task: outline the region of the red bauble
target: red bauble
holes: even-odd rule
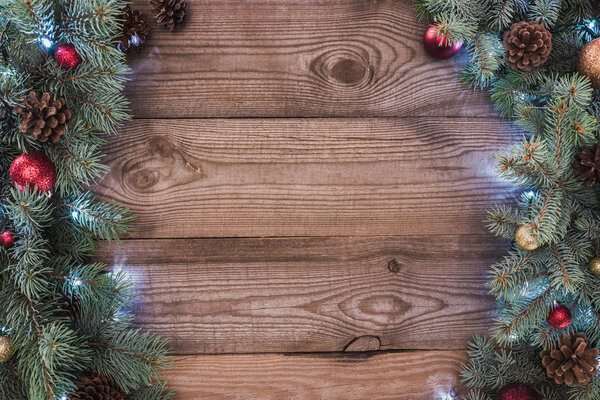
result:
[[[541,400],[541,396],[533,389],[525,384],[516,383],[508,385],[501,389],[496,398],[496,400]]]
[[[56,180],[57,175],[55,167],[51,160],[44,153],[38,152],[31,152],[29,153],[24,153],[14,159],[9,170],[10,180],[19,190],[23,190],[28,184],[31,189],[35,186],[43,192],[47,192],[51,190]]]
[[[54,54],[54,57],[57,63],[62,67],[66,69],[71,69],[77,67],[81,63],[82,59],[78,52],[73,44],[62,44],[57,47]]]
[[[458,42],[452,45],[449,44],[447,39],[443,39],[442,36],[437,34],[437,25],[431,25],[427,30],[424,37],[424,47],[428,54],[433,57],[439,59],[446,59],[451,57],[458,53],[462,46],[462,42]]]
[[[14,247],[15,242],[15,238],[13,233],[10,231],[5,231],[1,233],[0,234],[0,246],[1,246],[7,249]]]
[[[561,304],[557,304],[549,313],[547,319],[548,323],[553,327],[557,329],[567,328],[572,322],[572,314],[569,308]]]

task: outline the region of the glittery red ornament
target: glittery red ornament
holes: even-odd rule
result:
[[[0,246],[1,246],[7,249],[14,247],[15,242],[15,238],[13,233],[12,232],[7,230],[1,233],[0,234]]]
[[[81,63],[82,59],[78,52],[73,44],[62,44],[57,47],[54,54],[54,57],[57,63],[62,67],[66,69],[71,69],[77,67]]]
[[[462,46],[462,42],[458,42],[452,45],[449,44],[447,39],[445,39],[440,35],[437,34],[437,26],[432,24],[427,30],[424,37],[424,47],[428,54],[433,57],[439,59],[446,59],[451,57],[458,53]]]
[[[38,152],[31,152],[29,153],[24,153],[14,159],[9,170],[10,180],[19,190],[23,190],[28,184],[31,189],[35,186],[43,192],[47,192],[51,190],[56,180],[57,175],[55,167],[51,160],[44,153]]]
[[[496,400],[541,400],[541,396],[533,389],[525,384],[516,383],[508,385],[501,389],[496,398]]]
[[[569,308],[561,304],[557,304],[549,313],[547,319],[548,323],[553,327],[557,329],[567,328],[572,322],[572,314]]]

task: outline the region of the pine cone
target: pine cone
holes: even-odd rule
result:
[[[600,147],[598,143],[589,148],[583,147],[573,163],[574,172],[578,179],[585,182],[586,187],[593,187],[600,178]]]
[[[551,350],[546,350],[539,353],[542,358],[542,364],[546,369],[548,377],[553,378],[556,383],[560,384],[564,383],[569,386],[578,386],[583,385],[590,381],[598,372],[597,366],[599,362],[597,358],[600,352],[596,347],[588,347],[588,341],[585,334],[581,333],[572,338],[566,337],[561,338],[561,345],[559,349]]]
[[[100,373],[94,372],[87,376],[84,376],[80,381],[75,382],[76,388],[75,392],[71,400],[124,400],[126,393],[117,385],[115,381]]]
[[[168,27],[171,31],[182,22],[185,16],[185,11],[187,4],[185,0],[148,0],[153,9],[155,22],[159,25]]]
[[[542,25],[536,22],[527,22],[524,21],[513,24],[504,34],[503,44],[506,51],[505,58],[510,67],[514,69],[523,70],[527,71],[540,66],[547,60],[552,49],[552,34]]]
[[[122,24],[122,29],[118,38],[117,49],[122,52],[126,52],[132,50],[140,50],[146,43],[151,31],[150,26],[146,21],[146,15],[138,10],[133,11],[129,5],[125,9],[123,15],[121,16]]]
[[[75,294],[67,295],[61,294],[61,301],[57,309],[53,313],[54,316],[63,318],[68,319],[73,322],[78,319],[81,312],[81,301],[80,297]]]
[[[13,109],[14,113],[22,116],[20,124],[20,131],[23,133],[30,133],[37,140],[41,142],[48,142],[57,143],[65,132],[67,126],[71,120],[72,113],[65,105],[65,100],[61,98],[57,100],[53,100],[53,95],[48,92],[44,92],[40,98],[36,92],[30,92],[28,101],[26,96],[22,97],[23,106],[18,106]]]

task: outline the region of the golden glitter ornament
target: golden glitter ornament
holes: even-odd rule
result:
[[[600,38],[588,43],[579,53],[577,63],[577,69],[578,73],[590,79],[592,86],[596,89],[600,89]]]
[[[515,239],[518,246],[526,250],[532,251],[536,249],[540,246],[535,237],[531,232],[529,225],[521,225],[517,230],[515,235]]]
[[[5,336],[0,336],[0,362],[5,362],[9,361],[12,357],[14,352],[13,349],[11,339]]]
[[[592,273],[596,275],[600,275],[600,257],[594,257],[596,258],[592,258],[589,263],[589,269]]]

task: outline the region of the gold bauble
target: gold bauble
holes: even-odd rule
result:
[[[579,53],[577,63],[577,69],[578,73],[589,78],[592,84],[595,89],[600,89],[600,38],[588,43]]]
[[[9,361],[12,357],[14,352],[13,349],[11,339],[5,336],[0,336],[0,362],[5,362]]]
[[[532,251],[536,249],[540,246],[535,237],[531,232],[530,226],[526,225],[522,225],[516,230],[515,238],[517,245],[526,250]]]
[[[600,257],[594,257],[596,258],[592,258],[589,263],[589,269],[592,273],[596,275],[600,275]]]

